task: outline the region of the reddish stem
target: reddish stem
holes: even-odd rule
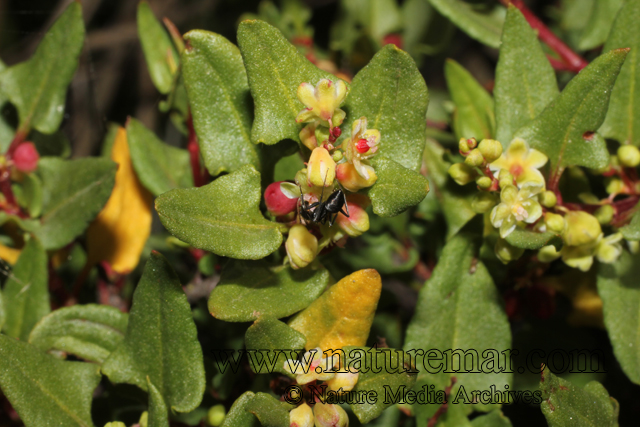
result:
[[[522,0],[499,0],[506,6],[511,4],[520,10],[532,28],[537,31],[539,39],[548,45],[565,63],[568,71],[578,72],[587,66],[588,62],[575,52],[560,39],[526,6]]]
[[[445,391],[445,403],[441,405],[432,417],[428,421],[427,427],[435,427],[439,418],[447,412],[448,408],[448,401],[451,390],[457,381],[456,377],[451,377],[451,382],[449,386],[445,388],[444,393]]]
[[[11,160],[12,156],[17,148],[21,143],[25,141],[27,135],[25,132],[18,130],[14,136],[14,137],[5,155],[6,160]]]
[[[186,123],[188,128],[188,143],[187,148],[189,152],[194,184],[196,187],[200,187],[206,183],[206,173],[201,166],[200,163],[199,147],[197,141],[197,136],[194,128],[191,114],[189,113]]]

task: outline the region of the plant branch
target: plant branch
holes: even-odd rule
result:
[[[512,5],[520,10],[532,28],[537,31],[539,39],[549,46],[563,60],[566,65],[566,70],[577,73],[588,65],[588,62],[575,52],[560,39],[526,6],[522,0],[500,0],[505,6]],[[557,69],[553,61],[552,64]]]
[[[190,155],[190,160],[195,188],[196,187],[200,187],[206,183],[206,173],[200,164],[200,160],[199,147],[197,141],[197,136],[193,124],[191,113],[190,111],[186,122],[188,129],[188,143],[187,147]]]

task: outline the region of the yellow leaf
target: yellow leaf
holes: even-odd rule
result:
[[[367,340],[381,292],[381,277],[375,269],[364,269],[347,276],[331,287],[321,296],[289,322],[289,326],[305,335],[307,349],[319,347],[323,350],[338,349],[347,346],[364,346]]]
[[[0,258],[13,266],[15,264],[22,250],[13,248],[0,244]]]
[[[125,128],[119,127],[112,149],[111,158],[119,165],[116,175],[114,189],[107,203],[87,231],[88,261],[89,266],[101,261],[105,261],[109,263],[115,272],[124,274],[129,272],[135,268],[139,261],[140,255],[150,234],[152,217],[151,209],[152,203],[152,194],[143,187],[136,175],[131,161]]]

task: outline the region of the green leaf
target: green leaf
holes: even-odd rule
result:
[[[623,251],[621,257],[613,264],[600,264],[598,279],[598,293],[602,300],[604,316],[604,323],[609,335],[616,358],[625,373],[633,383],[640,384],[640,347],[638,343],[640,339],[640,284],[637,279],[640,272],[639,255]]]
[[[258,354],[249,355],[251,369],[257,373],[264,373],[279,372],[291,376],[291,374],[284,370],[284,364],[287,359],[292,357],[286,352],[281,352],[275,357],[277,351],[282,350],[301,350],[305,348],[306,339],[304,335],[290,327],[273,316],[269,315],[263,315],[256,320],[247,330],[245,336],[245,342],[247,350],[256,350]],[[259,362],[264,360],[267,367],[273,366],[275,369],[264,370],[264,365]],[[275,359],[273,363],[270,362]]]
[[[103,364],[102,372],[114,383],[126,383],[136,385],[144,390],[148,390],[147,376],[163,397],[165,403],[173,410],[180,412],[188,412],[194,409],[200,404],[205,388],[203,357],[190,307],[179,280],[172,268],[163,256],[156,252],[152,252],[134,294],[127,331],[124,340]]]
[[[148,427],[169,427],[169,412],[162,395],[150,380],[148,376],[146,377],[149,395]]]
[[[485,415],[479,416],[475,418],[471,422],[471,426],[476,427],[512,427],[512,424],[508,418],[499,410],[495,410]]]
[[[206,31],[196,30],[185,35],[188,46],[183,53],[183,73],[198,141],[205,164],[210,174],[215,176],[225,171],[232,172],[247,164],[251,164],[260,171],[259,148],[251,142],[252,105],[247,76],[240,52],[236,46],[220,35]]]
[[[426,113],[429,99],[427,86],[413,59],[405,52],[399,49],[392,43],[382,48],[373,58],[353,79],[352,88],[345,101],[346,120],[342,127],[346,136],[350,135],[353,122],[363,117],[368,118],[368,128],[380,130],[381,136],[379,153],[413,171],[419,172],[426,136]]]
[[[559,235],[553,232],[549,231],[543,233],[517,228],[507,236],[506,241],[511,245],[518,248],[533,250],[536,250],[548,245],[552,244],[559,249],[562,245],[562,241]]]
[[[389,395],[389,389],[394,395],[403,388],[405,393],[411,390],[416,380],[416,372],[411,372],[404,367],[404,363],[410,359],[410,355],[406,354],[401,350],[391,349],[379,349],[356,347],[344,347],[346,358],[346,366],[357,368],[360,363],[358,380],[353,390],[357,392],[362,391],[366,393],[372,391],[378,396],[377,403],[352,404],[351,407],[361,423],[367,423],[381,415],[382,411],[393,403],[392,399],[382,398]]]
[[[98,214],[109,198],[115,182],[115,176],[117,165],[112,160],[101,158],[86,158],[74,160],[63,160],[56,158],[41,158],[38,165],[38,172],[43,184],[43,203],[41,225],[35,234],[42,242],[43,246],[48,250],[61,248],[70,242],[87,228],[88,224]]]
[[[44,317],[29,334],[29,342],[44,352],[71,354],[88,361],[102,363],[113,352],[123,339],[126,331],[128,315],[113,307],[104,305],[90,304],[61,308]]]
[[[445,76],[452,100],[456,107],[453,118],[453,127],[457,138],[475,138],[479,141],[485,138],[491,138],[495,133],[494,101],[491,96],[477,81],[470,73],[454,60],[448,59],[445,65]]]
[[[404,351],[415,349],[437,349],[441,354],[442,360],[433,362],[431,366],[437,368],[441,362],[440,369],[420,370],[414,390],[433,384],[436,390],[442,390],[451,384],[451,377],[455,376],[458,380],[452,390],[453,397],[463,385],[467,393],[471,390],[489,390],[492,385],[498,390],[511,383],[511,373],[505,372],[504,355],[498,353],[510,348],[511,336],[509,323],[502,307],[503,302],[484,264],[477,259],[477,248],[469,235],[459,233],[446,244],[431,277],[420,292],[415,314],[408,327]],[[475,368],[478,372],[453,372],[450,365],[454,352],[448,357],[446,352],[456,349],[471,353],[477,361]],[[416,405],[416,415],[419,424],[432,415],[439,405],[435,404]],[[496,408],[495,404],[486,405],[478,403],[473,405],[473,410],[487,412]],[[444,367],[444,363],[449,367],[448,372]]]
[[[32,218],[39,217],[42,209],[42,183],[36,174],[25,174],[21,187],[24,205]]]
[[[221,427],[256,427],[260,426],[259,421],[249,412],[246,409],[249,403],[255,396],[254,392],[248,391],[240,396],[233,404],[227,414]]]
[[[265,393],[256,393],[254,397],[246,404],[246,410],[254,415],[260,422],[263,427],[285,427],[289,426],[289,413],[283,404],[270,395]]]
[[[329,281],[329,272],[321,266],[316,270],[309,268],[294,270],[287,266],[272,266],[263,261],[253,262],[230,260],[223,268],[219,284],[214,289],[210,296],[208,304],[210,313],[216,318],[227,321],[253,321],[264,315],[270,315],[277,318],[285,317],[304,309],[324,291]]]
[[[472,3],[461,0],[429,0],[432,5],[443,15],[448,18],[459,28],[473,38],[491,47],[496,48],[500,47],[500,37],[504,19],[504,7],[497,6],[485,13],[476,9]]]
[[[610,396],[602,384],[596,381],[592,381],[586,384],[584,388],[578,388],[569,382],[556,376],[546,366],[541,378],[540,389],[542,397],[541,409],[550,427],[566,427],[570,426],[581,427],[594,426],[592,427],[619,426],[617,421],[619,410],[618,402]]]
[[[25,135],[32,127],[44,133],[50,134],[57,130],[63,118],[66,93],[77,67],[84,40],[85,33],[80,2],[72,2],[45,35],[33,56],[27,61],[8,68],[0,73],[0,89],[17,108],[20,122],[19,128]]]
[[[631,48],[617,78],[611,94],[610,102],[606,117],[599,131],[604,137],[615,139],[621,143],[629,143],[640,146],[640,96],[640,56],[637,52],[640,48],[640,29],[637,24],[640,19],[640,1],[632,0],[625,3],[614,23],[609,37],[602,51],[607,52],[614,49],[625,48]]]
[[[175,189],[165,193],[156,199],[156,209],[164,226],[179,239],[195,247],[210,251],[218,255],[241,259],[260,259],[270,254],[279,248],[282,242],[281,225],[266,220],[258,210],[261,197],[260,175],[252,166],[248,165],[237,171],[219,178],[207,185],[199,188],[183,189]]]
[[[640,240],[640,203],[633,208],[634,212],[632,217],[630,223],[624,226],[619,229],[625,239],[633,241],[637,241]]]
[[[374,213],[383,217],[390,217],[398,215],[407,209],[420,203],[425,197],[429,191],[429,183],[427,179],[418,173],[406,168],[398,163],[383,156],[379,156],[373,159],[372,164],[378,177],[377,181],[368,193],[372,203]]]
[[[4,335],[0,335],[0,388],[27,427],[52,426],[67,426],[92,427],[91,412],[92,395],[101,378],[98,365],[81,362],[68,362],[59,360],[40,351],[30,344],[13,339]]]
[[[509,6],[504,26],[499,59],[496,70],[495,90],[496,139],[502,142],[503,146],[507,146],[511,140],[515,131],[532,121],[559,93],[554,70],[545,55],[534,31],[519,10],[513,6]]]
[[[517,131],[515,136],[520,137],[529,143],[531,147],[540,150],[549,157],[552,168],[562,168],[566,166],[577,165],[597,169],[605,167],[609,164],[609,154],[604,139],[597,131],[604,119],[608,108],[611,91],[629,49],[618,49],[605,53],[597,58],[571,80],[559,96],[549,105],[542,112],[532,123]]]
[[[1,331],[3,327],[6,319],[6,314],[4,302],[1,290],[0,293],[0,329]]]
[[[171,146],[163,142],[151,131],[136,119],[130,118],[126,124],[128,142],[131,158],[136,174],[144,186],[156,196],[175,188],[182,188],[193,187],[193,177],[191,172],[189,152],[186,150]]]
[[[39,320],[50,312],[50,300],[48,288],[47,256],[40,242],[33,237],[27,242],[4,287],[4,307],[6,314],[6,322],[4,326],[4,332],[9,336],[23,340],[27,340],[31,331]]]
[[[578,49],[583,50],[589,50],[598,47],[608,40],[612,26],[617,15],[623,4],[623,0],[596,0],[590,18],[581,37],[581,39],[578,45]],[[604,49],[605,52],[612,49]]]
[[[265,22],[257,20],[246,20],[241,23],[238,30],[238,41],[244,62],[252,95],[255,103],[255,119],[253,123],[251,138],[254,143],[262,142],[268,145],[272,145],[284,139],[291,139],[300,143],[299,135],[301,127],[295,120],[298,114],[305,106],[297,99],[297,90],[299,85],[305,81],[314,85],[321,79],[329,79],[335,83],[340,80],[333,75],[320,70],[300,54],[297,49],[286,40],[280,31]]]
[[[157,89],[163,94],[169,94],[174,83],[174,75],[178,69],[179,61],[179,56],[168,34],[160,23],[156,18],[147,1],[144,0],[139,3],[137,13],[137,19],[138,33],[149,72],[152,80]]]

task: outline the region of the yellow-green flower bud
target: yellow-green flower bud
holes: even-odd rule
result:
[[[145,411],[141,414],[141,416],[138,423],[140,426],[141,427],[148,427],[148,413],[149,412]]]
[[[297,427],[314,427],[314,418],[313,411],[309,405],[303,402],[301,405],[293,409],[290,413],[290,426]]]
[[[455,163],[449,168],[448,172],[451,177],[457,184],[461,185],[465,185],[473,181],[478,173],[465,163]]]
[[[333,160],[337,163],[343,158],[343,154],[341,150],[335,150],[332,156]]]
[[[513,176],[510,172],[505,169],[501,169],[499,175],[499,186],[502,188],[514,184],[514,180]]]
[[[594,215],[601,225],[609,225],[612,220],[615,213],[614,208],[610,205],[603,205],[594,212]]]
[[[569,246],[576,246],[588,244],[594,242],[602,232],[600,224],[594,216],[584,211],[570,211],[565,216],[565,227],[563,237],[565,244]]]
[[[544,220],[548,230],[557,233],[563,233],[565,226],[565,220],[561,215],[548,212],[544,216]]]
[[[320,402],[314,404],[313,412],[315,419],[315,427],[344,427],[348,426],[348,415],[339,405],[331,404],[327,404]]]
[[[632,145],[624,145],[618,148],[617,155],[619,160],[622,165],[626,167],[637,167],[640,163],[640,150],[636,147]]]
[[[328,389],[330,390],[337,391],[341,390],[345,392],[350,391],[353,389],[359,378],[359,373],[343,372],[338,372],[333,379],[327,381]]]
[[[462,137],[459,141],[459,151],[462,153],[466,153],[470,151],[471,149],[468,144],[467,139],[463,138]]]
[[[540,204],[545,207],[550,208],[554,207],[557,203],[557,198],[554,192],[546,190],[548,191],[541,192],[539,196],[538,195]]]
[[[511,261],[518,259],[524,253],[524,249],[514,247],[508,243],[505,239],[499,238],[495,246],[494,250],[496,255],[500,261],[506,264]]]
[[[213,406],[208,410],[207,417],[207,423],[214,427],[218,427],[222,424],[224,420],[226,415],[226,411],[224,405],[219,404]]]
[[[336,163],[326,149],[322,147],[319,147],[314,149],[310,157],[307,168],[308,181],[315,186],[321,187],[323,186],[328,187],[332,186],[335,176]]]
[[[607,180],[606,187],[606,191],[610,194],[616,194],[621,193],[624,191],[625,187],[624,182],[621,180],[617,178],[610,178]]]
[[[497,204],[499,199],[497,194],[489,192],[479,192],[481,193],[476,193],[472,202],[472,208],[475,212],[480,213],[485,213],[489,211]]]
[[[289,234],[285,246],[289,260],[293,268],[296,269],[305,267],[315,259],[318,249],[318,242],[316,237],[308,231],[306,227],[300,224],[296,224],[289,230]]]
[[[498,159],[502,154],[503,150],[502,146],[500,142],[492,139],[483,139],[478,146],[478,147],[485,160],[489,163],[491,163]]]
[[[476,179],[476,183],[478,187],[485,190],[491,187],[492,183],[492,179],[486,176],[482,176]]]
[[[336,219],[336,223],[341,230],[351,237],[357,237],[369,230],[370,224],[368,215],[364,209],[358,204],[351,202],[347,202],[349,217],[339,213]]]
[[[114,421],[116,422],[110,422],[104,425],[106,426],[103,427],[128,427],[122,422]]]
[[[477,140],[474,138],[468,138],[467,141],[467,143],[469,147],[471,150],[476,148],[477,146]]]
[[[481,167],[485,162],[485,160],[482,154],[479,149],[473,149],[467,156],[465,159],[465,164],[466,164],[472,167]]]
[[[538,260],[545,263],[549,263],[559,258],[561,254],[557,250],[554,245],[548,245],[540,249],[538,253]]]

